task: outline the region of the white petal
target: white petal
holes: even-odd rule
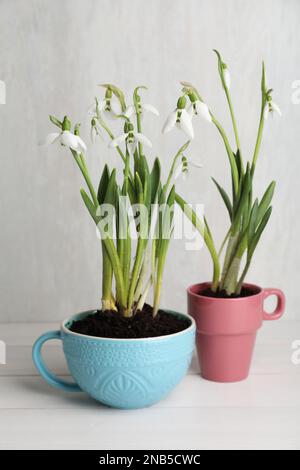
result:
[[[110,105],[112,113],[114,113],[116,115],[120,115],[122,112],[122,110],[119,102],[117,101],[112,101]]]
[[[184,81],[180,81],[180,82],[184,87],[191,88],[195,88],[190,82]]]
[[[97,226],[96,227],[96,237],[101,240],[102,236],[101,238],[101,234]]]
[[[282,114],[280,109],[278,105],[272,101],[271,105],[273,110],[277,112],[280,117]]]
[[[93,104],[89,106],[87,111],[88,113],[89,114],[93,114],[93,116],[96,112],[96,105],[94,102]]]
[[[194,132],[191,119],[188,113],[184,108],[181,112],[180,123],[180,127],[189,138],[192,139],[194,138]]]
[[[150,104],[145,104],[141,106],[143,107],[142,108],[147,111],[152,113],[153,114],[157,116],[159,116],[159,112],[155,107]]]
[[[109,147],[111,147],[111,148],[119,146],[119,144],[123,143],[126,139],[128,135],[128,133],[124,133],[114,139],[109,143]]]
[[[163,127],[162,132],[164,134],[169,132],[175,125],[177,117],[177,110],[175,110],[169,115]]]
[[[120,104],[119,101],[113,101],[110,103],[110,107],[113,113],[114,113],[118,116],[120,114],[122,114],[122,109]]]
[[[193,119],[195,113],[194,109],[193,104],[191,104],[188,109],[187,111],[191,120]]]
[[[197,114],[198,114],[206,120],[211,123],[212,121],[208,106],[203,102],[199,101],[196,101],[195,106],[196,106]]]
[[[187,168],[182,174],[183,179],[184,181],[187,180],[187,179],[189,175],[189,171]]]
[[[104,110],[103,109],[102,114],[106,119],[111,120],[117,120],[116,115],[113,111],[109,110],[110,111],[106,110]]]
[[[137,145],[137,141],[136,138],[133,142],[129,143],[127,143],[127,148],[129,155],[133,156],[134,153],[136,149]]]
[[[60,137],[61,133],[50,133],[46,136],[45,140],[39,143],[39,146],[47,146],[55,142]]]
[[[230,90],[231,80],[230,74],[228,69],[227,68],[223,70],[223,74],[226,87]]]
[[[269,111],[269,105],[270,104],[266,103],[263,113],[264,120],[267,120],[268,119]]]
[[[76,136],[69,131],[63,131],[60,138],[61,144],[66,145],[64,146],[69,147],[74,150],[77,151],[79,150],[79,146],[77,138],[77,136]]]
[[[82,152],[86,152],[87,150],[86,144],[84,142],[81,138],[80,136],[76,136],[77,138],[78,143],[80,151]]]
[[[124,115],[129,118],[135,113],[135,109],[134,106],[130,105],[131,106],[128,106],[124,114]]]
[[[140,133],[136,133],[135,136],[136,139],[143,144],[151,148],[152,147],[152,143],[151,142],[147,137]]]
[[[108,142],[107,138],[104,137],[102,128],[99,127],[101,126],[96,125],[91,127],[91,139],[94,143],[97,136],[100,137],[103,142]]]
[[[188,165],[192,166],[199,169],[199,168],[203,168],[203,165],[201,164],[199,164],[191,160],[188,160]]]
[[[105,99],[98,102],[98,107],[99,111],[101,111],[105,108],[106,104],[106,100]],[[96,106],[95,104],[95,108],[96,110]]]

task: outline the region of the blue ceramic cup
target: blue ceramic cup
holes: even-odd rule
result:
[[[195,322],[190,316],[169,311],[173,315],[188,318],[191,326],[181,332],[170,335],[151,338],[131,339],[114,339],[89,336],[72,332],[69,328],[73,321],[81,319],[95,312],[87,311],[70,317],[62,323],[61,330],[48,332],[39,337],[33,347],[33,360],[39,372],[49,384],[67,391],[85,391],[93,398],[110,407],[129,409],[147,407],[159,401],[169,393],[185,375],[189,366],[194,349],[195,335]],[[46,340],[61,339],[68,367],[75,383],[65,381],[57,377],[47,369],[41,356],[41,349]]]

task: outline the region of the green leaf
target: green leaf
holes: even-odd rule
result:
[[[144,155],[140,155],[139,160],[139,167],[138,171],[143,185],[144,185],[147,178],[149,174],[149,169],[147,161],[145,156]]]
[[[207,233],[208,237],[212,239],[212,234],[207,220],[205,216],[204,218],[204,229]],[[204,230],[202,235],[201,231],[200,230],[200,234],[204,237]]]
[[[235,159],[238,171],[239,176],[239,180],[241,178],[243,171],[242,173],[243,164],[242,166],[242,161],[239,149],[238,149],[236,153],[237,154],[234,154]]]
[[[272,181],[266,190],[259,204],[258,209],[258,223],[259,223],[266,212],[272,200],[276,184],[275,181]]]
[[[147,173],[145,177],[144,186],[144,194],[143,192],[144,203],[147,208],[150,217],[151,199],[151,178],[149,173]]]
[[[230,220],[232,220],[232,205],[228,195],[226,192],[213,177],[212,179],[216,186],[222,198],[227,209],[229,214]]]
[[[49,118],[52,123],[61,129],[62,129],[62,125],[63,125],[61,121],[55,117],[51,115],[49,115]]]
[[[257,224],[258,205],[258,199],[256,199],[254,203],[251,211],[249,223],[248,228],[248,238],[249,242],[250,242],[255,232]]]
[[[173,185],[169,193],[162,216],[160,221],[161,225],[160,235],[159,256],[163,255],[166,251],[169,244],[173,226],[174,211],[175,195],[175,185]]]
[[[111,173],[107,187],[106,195],[105,196],[104,203],[109,204],[111,204],[115,206],[116,202],[116,192],[118,188],[116,182],[116,169],[113,169],[112,173]]]
[[[270,206],[265,213],[260,224],[259,225],[254,235],[251,240],[248,252],[248,259],[252,260],[251,259],[259,241],[262,234],[268,222],[272,212],[272,206]]]
[[[128,180],[128,188],[127,188],[130,201],[132,205],[137,203],[137,195],[136,193],[134,181],[129,177]]]
[[[96,209],[93,202],[83,188],[81,188],[80,191],[83,201],[85,204],[91,216],[96,224],[98,223],[98,218],[96,215]]]
[[[167,204],[170,208],[174,206],[175,200],[175,185],[173,185],[169,193],[167,200]]]
[[[104,167],[99,184],[98,188],[97,197],[99,204],[101,204],[104,202],[110,177],[110,174],[109,169],[107,163]]]
[[[232,231],[233,235],[238,230],[241,220],[241,216],[243,215],[245,208],[246,204],[248,203],[248,199],[249,193],[251,189],[251,182],[252,184],[250,173],[250,167],[248,163],[242,186],[240,199],[235,213],[233,217]]]
[[[157,197],[158,192],[160,185],[161,171],[161,167],[160,162],[158,158],[156,158],[154,162],[150,177],[151,177],[151,202],[154,203]]]
[[[139,175],[136,171],[135,176],[135,187],[137,195],[138,203],[141,204],[143,203],[143,186]]]

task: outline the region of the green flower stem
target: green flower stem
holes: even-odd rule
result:
[[[208,227],[206,228],[196,214],[188,204],[176,192],[175,198],[176,202],[181,208],[184,213],[192,223],[197,230],[203,238],[212,258],[213,264],[213,277],[212,290],[215,291],[217,290],[219,281],[220,273],[220,264],[218,255],[212,238],[208,229]]]
[[[212,120],[221,135],[222,138],[224,142],[227,153],[230,163],[233,181],[233,183],[235,195],[237,195],[239,186],[239,177],[238,170],[234,155],[232,150],[230,146],[228,138],[223,128],[216,118],[211,114]]]
[[[128,181],[130,170],[130,156],[127,150],[126,151],[125,167],[124,172],[124,195],[127,195],[128,193]]]
[[[254,151],[251,168],[251,176],[253,177],[257,160],[261,144],[262,137],[263,133],[264,123],[264,110],[266,103],[268,95],[268,91],[266,85],[265,66],[263,61],[262,66],[261,89],[261,107],[260,120],[258,130],[257,138]]]
[[[187,141],[178,151],[174,157],[173,160],[167,179],[163,189],[165,194],[167,193],[167,189],[168,190],[171,183],[172,179],[179,157],[181,157],[182,153],[186,150],[190,143],[190,141]]]
[[[260,119],[257,137],[253,156],[251,168],[251,176],[253,177],[258,156],[261,144],[264,126],[264,107],[265,103],[264,99],[262,99],[262,103],[261,110]]]
[[[101,116],[100,112],[98,110],[97,115],[97,119],[102,128],[104,129],[109,136],[112,141],[115,137],[114,135],[105,122]],[[126,165],[126,157],[119,146],[117,146],[116,149],[122,160],[125,165]],[[130,168],[128,172],[130,177],[132,178],[132,174]]]
[[[167,180],[164,186],[164,192],[166,193],[171,183],[172,179],[176,166],[176,164],[180,155],[178,152],[173,159],[173,160],[168,176]]]
[[[88,187],[91,196],[94,204],[97,208],[98,202],[96,192],[94,188],[84,159],[83,154],[78,155],[74,150],[70,149],[75,160],[78,166],[79,167]]]
[[[141,116],[141,114],[138,110],[136,113],[137,129],[138,133],[142,133]],[[143,148],[141,142],[138,142],[139,155],[141,156],[143,153]]]
[[[123,274],[126,292],[128,290],[129,280],[130,275],[131,249],[131,241],[130,232],[127,214],[126,209],[122,211],[123,216],[123,220],[120,222],[124,227],[126,231],[125,237],[123,239],[119,239],[120,255],[121,263],[123,270]],[[126,159],[124,173],[124,182],[122,190],[122,196],[128,196],[128,186],[130,158],[128,151],[126,151]]]
[[[153,318],[154,316],[154,319],[158,312],[160,301],[162,284],[163,272],[166,258],[167,250],[164,250],[160,257],[158,258],[157,267],[157,271],[155,280],[154,285],[154,293],[153,312]]]
[[[134,295],[134,302],[138,302],[142,293],[143,286],[145,278],[147,274],[149,265],[149,255],[148,248],[146,248],[142,264],[137,283]]]
[[[131,257],[131,239],[128,224],[127,226],[127,233],[126,237],[124,241],[124,247],[123,256],[121,262],[123,269],[123,274],[126,292],[128,292],[129,282],[130,277]]]
[[[102,240],[109,256],[110,261],[112,265],[116,283],[117,297],[117,303],[121,310],[125,312],[127,309],[127,299],[121,263],[116,249],[112,239],[107,237]]]
[[[131,277],[127,301],[128,309],[126,315],[127,316],[131,316],[132,314],[132,309],[134,298],[134,294],[136,289],[138,278],[138,277],[143,259],[144,250],[145,244],[145,240],[140,237],[138,241],[137,250]]]
[[[240,142],[235,116],[231,99],[229,91],[225,83],[224,82],[224,87],[225,93],[227,100],[230,112],[232,122],[234,131],[237,148],[238,148],[240,153],[241,159],[241,163],[242,161],[242,156]],[[242,170],[243,172],[243,167]]]
[[[146,89],[146,87],[144,86],[140,86],[136,87],[133,93],[133,101],[136,113],[137,132],[142,134],[141,116],[140,107],[140,103],[141,99],[138,93],[140,89]],[[138,145],[139,155],[140,157],[143,153],[143,148],[141,143],[139,141]]]

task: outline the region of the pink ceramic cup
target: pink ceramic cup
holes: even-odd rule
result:
[[[245,379],[248,375],[257,332],[261,326],[263,320],[275,320],[281,317],[284,311],[285,303],[285,297],[282,291],[278,289],[268,288],[264,289],[252,284],[243,284],[254,293],[250,296],[230,299],[209,297],[202,294],[212,283],[202,283],[193,285],[187,289],[188,297],[188,313],[195,318],[197,328],[196,343],[202,378],[218,382],[235,382]],[[274,312],[269,314],[264,309],[264,300],[271,295],[277,295],[277,306]]]

